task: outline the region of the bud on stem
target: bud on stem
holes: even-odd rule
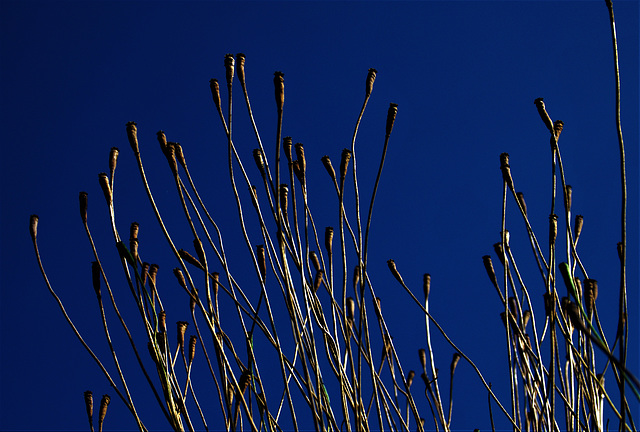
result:
[[[537,98],[534,102],[537,109],[538,113],[544,124],[547,128],[553,135],[554,132],[554,126],[552,121],[545,108],[545,105],[542,98]]]
[[[103,395],[100,403],[99,418],[98,426],[99,428],[99,432],[102,432],[102,428],[105,416],[106,416],[107,408],[110,402],[110,396],[106,394],[104,395]]]
[[[332,253],[332,244],[334,231],[333,227],[326,227],[325,230],[325,247],[329,255],[333,254]],[[36,219],[37,221],[37,217],[36,215]]]
[[[394,124],[398,109],[397,110],[398,105],[394,103],[390,103],[390,104],[387,115],[386,130],[386,137],[390,136]]]
[[[135,122],[131,121],[126,124],[126,129],[129,142],[132,149],[136,155],[139,153],[139,147],[137,135],[137,127]]]
[[[371,95],[377,72],[377,70],[373,68],[368,69],[368,73],[366,81],[366,85],[365,94],[367,98]]]
[[[87,192],[80,192],[79,195],[79,203],[80,213],[83,224],[87,224],[87,216],[88,200],[88,196]]]
[[[274,72],[274,80],[275,99],[278,113],[282,113],[284,104],[284,74],[279,71]]]

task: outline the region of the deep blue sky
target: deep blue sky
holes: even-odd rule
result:
[[[160,263],[161,292],[172,322],[188,318],[188,303],[169,272],[175,265],[146,201],[125,134],[125,122],[137,121],[145,165],[160,206],[182,246],[190,249],[191,239],[182,220],[167,168],[157,147],[155,132],[161,129],[185,147],[188,162],[237,262],[231,271],[242,274],[247,265],[227,176],[225,137],[209,94],[209,78],[224,79],[223,54],[245,52],[248,87],[264,143],[272,149],[275,131],[272,73],[278,69],[285,73],[284,134],[304,143],[309,169],[311,203],[319,227],[337,224],[336,200],[319,158],[329,154],[337,168],[341,149],[348,146],[362,100],[367,69],[374,66],[379,72],[356,146],[363,204],[368,203],[383,143],[385,118],[389,101],[400,105],[377,200],[370,242],[370,271],[407,369],[420,369],[416,351],[424,345],[422,316],[386,269],[386,260],[393,257],[409,286],[419,295],[423,272],[433,274],[431,312],[494,385],[504,403],[508,401],[500,301],[485,275],[481,259],[500,238],[501,181],[498,155],[509,151],[516,187],[525,193],[531,219],[540,239],[546,239],[551,170],[548,137],[532,102],[543,96],[551,117],[566,122],[560,142],[568,183],[574,187],[574,213],[584,214],[585,226],[578,246],[584,264],[600,286],[599,306],[610,339],[614,335],[619,269],[615,246],[619,239],[620,194],[614,112],[612,53],[605,1],[555,2],[16,2],[2,1],[0,10],[1,112],[2,121],[0,316],[0,430],[86,430],[82,391],[113,395],[105,430],[130,430],[136,424],[66,324],[37,269],[27,228],[30,213],[40,214],[39,246],[51,281],[83,335],[111,367],[91,283],[90,262],[93,258],[78,215],[77,195],[82,189],[89,193],[89,221],[114,287],[121,292],[122,305],[131,301],[117,263],[97,174],[108,170],[107,155],[113,145],[122,150],[116,177],[116,212],[121,233],[135,220],[140,221],[146,260]],[[630,332],[630,369],[640,371],[638,360],[638,2],[615,2],[619,38],[623,130],[626,142],[629,195],[628,241]],[[468,364],[459,364],[453,426],[455,430],[489,429],[485,395]],[[522,224],[510,200],[511,244],[540,309],[543,290]],[[235,142],[251,176],[258,177],[250,155],[255,145],[242,101],[236,98]],[[139,389],[138,409],[150,430],[167,430],[134,365],[128,374]],[[441,370],[447,370],[453,350],[436,337],[436,359]],[[120,356],[131,359],[128,345]],[[140,321],[130,314],[131,327]]]

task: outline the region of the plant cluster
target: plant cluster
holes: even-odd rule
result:
[[[472,367],[487,390],[491,425],[496,407],[518,431],[608,431],[604,410],[608,404],[624,430],[636,430],[627,389],[639,399],[640,384],[627,368],[628,334],[626,292],[626,185],[622,136],[619,124],[623,202],[621,241],[618,248],[621,266],[619,325],[612,340],[607,339],[599,319],[597,305],[598,285],[583,265],[577,248],[584,217],[572,215],[572,190],[565,178],[559,143],[563,122],[552,121],[541,98],[534,103],[549,133],[552,159],[552,187],[547,249],[538,239],[529,220],[524,195],[516,189],[508,154],[500,155],[503,189],[501,240],[493,246],[501,267],[497,273],[489,254],[482,259],[500,300],[505,331],[511,403],[504,407],[472,360],[451,340],[429,311],[430,275],[424,274],[422,300],[417,299],[391,259],[387,267],[425,317],[426,347],[418,351],[424,388],[417,392],[412,385],[416,374],[401,361],[368,269],[368,245],[375,200],[398,107],[392,102],[388,109],[382,156],[368,207],[361,210],[355,139],[376,80],[376,69],[369,69],[365,82],[365,95],[349,147],[343,150],[336,168],[328,155],[321,158],[335,192],[336,227],[317,225],[309,193],[304,146],[281,134],[284,103],[284,74],[274,73],[277,126],[275,145],[270,158],[255,123],[245,79],[245,55],[226,55],[226,107],[222,101],[219,81],[210,81],[213,101],[227,139],[227,168],[243,236],[255,276],[250,290],[232,271],[233,258],[226,253],[222,233],[207,208],[190,173],[183,147],[160,131],[156,136],[173,178],[180,207],[193,238],[193,247],[179,246],[166,228],[145,173],[136,123],[128,122],[126,131],[147,197],[178,266],[172,270],[176,281],[190,301],[190,317],[170,327],[157,282],[158,266],[143,259],[154,254],[139,241],[139,223],[130,224],[128,240],[122,237],[115,218],[114,181],[119,149],[111,148],[108,173],[98,175],[109,211],[113,239],[128,288],[143,324],[147,353],[142,351],[120,309],[92,237],[87,218],[88,193],[79,193],[81,219],[94,255],[92,275],[102,323],[118,377],[114,379],[77,330],[48,279],[39,255],[37,240],[38,216],[31,216],[30,228],[37,259],[46,283],[75,334],[93,358],[142,431],[147,430],[138,412],[110,334],[115,320],[126,334],[137,362],[167,422],[176,431],[220,428],[209,423],[206,404],[201,404],[192,374],[196,353],[201,351],[216,392],[225,430],[280,431],[284,429],[328,431],[426,430],[432,422],[436,430],[451,431],[454,373],[461,358]],[[543,310],[535,310],[529,282],[525,282],[510,246],[506,215],[509,194],[522,216],[545,293]],[[233,140],[233,82],[238,79],[257,143],[252,155],[260,177],[247,171]],[[439,372],[431,342],[434,330],[440,332],[454,350],[447,381]],[[603,382],[607,372],[614,376],[620,399],[616,402]],[[345,209],[346,184],[353,184],[355,211],[351,213]],[[93,431],[93,399],[90,391],[84,393],[90,427]],[[99,424],[100,431],[110,399],[106,394],[101,401]],[[267,364],[278,364],[279,384],[274,386],[274,372],[265,370]],[[610,13],[617,70],[617,53],[612,7],[608,1]],[[261,237],[252,239],[247,226],[256,223]],[[103,296],[112,307],[113,317],[108,321]],[[221,308],[220,295],[232,303],[230,310]],[[556,243],[564,235],[566,247],[562,252]],[[233,326],[242,329],[238,336],[229,331]],[[418,406],[428,406],[428,413],[421,413]],[[257,344],[270,349],[254,349]]]

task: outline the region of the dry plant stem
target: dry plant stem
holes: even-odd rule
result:
[[[118,248],[124,272],[132,293],[134,292],[133,285],[127,263],[133,266],[136,277],[136,283],[141,280],[140,276],[137,269],[137,264],[121,241],[115,226],[115,215],[113,201],[113,192],[110,188],[106,189],[103,184],[103,190],[108,203],[113,234],[118,246],[122,246],[122,249]],[[176,431],[183,431],[182,424],[180,418],[179,407],[176,407],[173,395],[171,389],[179,391],[171,380],[176,378],[169,374],[168,360],[167,363],[161,366],[159,362],[156,362],[157,370],[165,395],[165,399],[170,410],[170,422]],[[153,323],[152,327],[142,305],[138,303],[139,309],[145,325],[148,339],[151,343],[153,354],[156,359],[163,359],[163,354],[157,343],[156,336],[158,333],[158,322],[155,307],[155,301],[149,299],[149,302],[154,310],[151,316]],[[155,297],[155,287],[153,282],[154,278],[149,278]],[[149,294],[144,287],[144,283],[141,282],[142,287],[148,299]],[[188,416],[185,411],[185,419],[190,427],[190,422]],[[101,182],[105,179],[102,174],[100,177]]]
[[[555,287],[555,243],[550,241],[549,248],[549,269],[547,277],[547,294],[552,300],[550,301],[551,305],[548,318],[550,333],[550,354],[549,377],[549,389],[547,393],[549,399],[548,401],[549,417],[555,420],[555,391],[552,390],[556,387],[556,376],[555,361],[557,354],[556,319],[556,307],[557,293]],[[557,146],[557,140],[552,131],[551,139],[552,153],[552,183],[551,204],[550,217],[555,216],[556,182]]]
[[[253,130],[255,135],[260,149],[262,153],[266,155],[258,130],[253,114],[247,89],[246,85],[246,81],[244,77],[244,66],[242,75],[238,74],[239,79],[243,92],[245,100]],[[263,158],[265,159],[265,170],[272,193],[274,194],[276,193],[271,175],[271,173],[267,158]]]
[[[505,292],[504,293],[504,299],[507,300],[509,297],[508,289],[509,283],[508,284],[509,263],[506,256],[507,243],[506,218],[506,200],[508,187],[508,183],[505,178],[503,182],[502,216],[501,221],[501,238],[502,254],[501,261],[504,263],[503,280]],[[512,353],[510,341],[510,326],[508,318],[505,326],[507,345],[507,354],[510,383],[512,417],[517,421],[513,423],[514,430],[520,423],[520,417],[516,410],[516,403],[517,395],[515,387],[515,376],[512,364]],[[505,300],[505,317],[510,317],[509,304]]]
[[[605,0],[609,15],[614,63],[615,87],[616,101],[615,108],[616,128],[619,146],[620,162],[621,188],[621,239],[620,274],[619,317],[617,335],[620,339],[619,352],[619,356],[622,367],[626,367],[628,336],[628,323],[627,316],[628,312],[627,299],[626,262],[627,255],[626,236],[627,195],[626,178],[626,163],[624,143],[621,124],[621,118],[620,107],[621,103],[620,80],[617,41],[617,35],[613,8],[613,4],[611,0]],[[622,378],[619,382],[621,405],[624,406],[626,398],[625,395],[625,384]],[[626,411],[622,409],[621,425],[625,423]]]
[[[231,127],[227,128],[222,112],[219,110],[219,114],[228,138],[229,152],[229,168],[232,185],[240,218],[243,231],[244,237],[253,259],[255,268],[259,276],[259,271],[256,259],[250,244],[246,231],[242,214],[242,208],[235,184],[232,165],[231,152],[233,151],[239,164],[240,160],[235,150],[231,136]],[[297,423],[291,397],[289,391],[288,384],[286,384],[285,389],[295,429],[297,432]],[[229,109],[230,123],[231,125],[232,99],[231,86],[229,83]],[[281,372],[285,375],[282,351],[278,349],[280,354],[281,368]],[[275,194],[277,198],[276,207],[278,212],[280,207],[279,200],[279,194]],[[281,109],[279,112],[279,135],[281,132]],[[243,168],[242,170],[248,185],[250,185]],[[279,176],[279,172],[278,165],[276,165],[277,179]],[[278,219],[278,225],[280,229],[280,219]],[[245,336],[248,337],[247,333],[245,327]],[[282,260],[286,259],[283,253]],[[261,296],[266,292],[263,289]],[[231,279],[228,273],[229,281]],[[273,328],[275,332],[275,326]]]
[[[123,373],[110,336],[107,322],[102,300],[102,296],[99,290],[96,294],[99,306],[102,323],[105,334],[118,374],[123,385],[124,390],[130,405],[132,408],[132,413],[139,426],[142,424],[138,416]],[[103,272],[102,267],[98,261],[95,261],[93,265],[99,268],[100,272]]]
[[[213,368],[203,339],[195,316],[195,309],[192,309],[192,317],[196,331],[198,339],[202,347],[208,367],[212,376],[218,392],[218,398],[220,405],[221,411],[223,415],[224,423],[228,425],[228,414],[223,403],[224,399],[221,393],[221,388],[213,370]],[[222,369],[220,369],[221,377],[223,377]]]
[[[454,343],[435,319],[424,307],[424,306],[415,296],[403,281],[397,280],[401,285],[419,307],[437,328],[442,335],[452,348],[457,352],[470,364],[493,399],[517,431],[522,430],[517,426],[515,421],[500,402],[491,389],[490,385],[486,381],[483,375],[473,361]]]
[[[533,306],[527,289],[517,267],[516,263],[510,248],[508,246],[507,250],[510,261],[518,279],[527,302],[530,313],[530,318],[532,322],[533,336],[535,347],[535,352],[529,351],[537,365],[536,381],[538,379],[541,385],[537,385],[535,391],[543,404],[546,397],[546,390],[544,380],[545,375],[546,377],[546,370],[543,364],[539,338],[538,337],[536,322]],[[524,340],[524,333],[526,329],[523,328],[523,331],[518,333],[518,339],[522,341]],[[547,416],[547,424],[551,423],[550,420]],[[526,344],[525,343],[525,348],[530,349]],[[517,330],[518,326],[513,328]]]
[[[353,170],[352,168],[356,210],[356,217],[358,237],[358,249],[361,250],[362,240],[362,231],[360,213],[360,201],[357,177],[357,168],[355,148],[355,144],[359,126],[371,94],[370,91],[366,91],[364,101],[354,128],[351,145],[351,151],[353,162]],[[359,321],[358,334],[362,336],[362,320],[363,310],[362,312],[362,305],[359,314]],[[361,358],[359,355],[358,360],[358,374],[361,375]],[[358,254],[358,262],[366,262],[363,257]],[[363,305],[363,298],[359,304]],[[364,278],[362,282],[364,283]]]
[[[107,379],[127,408],[133,413],[134,409],[127,401],[120,391],[108,372],[98,358],[86,343],[68,315],[61,301],[53,289],[50,283],[42,263],[37,242],[35,231],[32,228],[32,240],[39,268],[47,286],[50,292],[57,302],[60,309],[68,323],[83,346],[94,360],[97,364]],[[142,423],[138,421],[138,427],[141,432],[146,432],[147,430]],[[32,216],[32,227],[34,223],[33,220],[34,216]],[[37,218],[35,223],[37,226]]]
[[[256,259],[252,249],[250,241],[246,232],[243,215],[242,214],[242,208],[235,184],[235,180],[233,174],[232,157],[232,153],[235,153],[236,158],[240,164],[239,158],[235,150],[231,136],[232,112],[232,92],[231,83],[229,80],[228,87],[229,127],[227,127],[221,111],[219,109],[219,114],[227,135],[228,143],[228,164],[231,182],[235,197],[241,224],[246,243],[252,255],[254,266],[259,276],[259,271]],[[245,335],[245,339],[249,338],[240,310],[238,308],[238,313],[243,329]],[[293,408],[290,404],[295,427],[297,431],[297,425],[293,411]],[[232,280],[228,268],[226,270],[230,285]],[[249,183],[243,168],[242,170],[248,185]],[[249,416],[252,428],[255,428],[253,421]],[[243,396],[242,398],[243,404],[246,404]]]
[[[442,404],[441,399],[438,382],[438,373],[436,369],[434,356],[431,342],[431,338],[429,322],[429,301],[427,296],[424,303],[425,317],[425,325],[427,349],[429,356],[429,363],[433,379],[434,393],[434,401],[439,420],[445,431],[449,430]]]
[[[102,265],[99,265],[101,275],[110,297],[113,308],[122,326],[126,333],[140,367],[151,388],[158,403],[168,421],[170,421],[170,417],[161,401],[156,389],[151,380],[143,363],[133,339],[133,338],[116,304],[114,296]],[[83,224],[95,258],[99,264],[100,261],[86,218],[83,217]]]
[[[374,185],[374,187],[368,213],[366,229],[365,230],[365,236],[363,256],[363,264],[364,262],[363,270],[366,272],[368,240],[374,203],[386,155],[389,141],[395,119],[397,112],[397,104],[391,103],[388,109],[386,131],[382,154],[380,164]]]

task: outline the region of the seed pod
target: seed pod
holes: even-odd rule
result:
[[[503,266],[505,265],[505,256],[501,241],[493,245],[494,249],[494,251],[498,257]]]
[[[381,307],[381,300],[378,296],[377,298],[376,296],[374,304],[375,308],[374,310],[376,314],[377,319],[380,320],[381,320],[382,316]]]
[[[182,288],[187,289],[186,282],[183,274],[180,268],[175,268],[174,267],[173,272],[177,279],[179,284]]]
[[[529,310],[525,310],[523,313],[523,331],[526,331],[526,329],[531,317],[531,311]]]
[[[507,323],[506,312],[500,312],[499,316],[500,316],[502,322],[506,329]]]
[[[137,222],[133,222],[130,227],[130,251],[136,263],[138,260],[138,248],[139,244],[138,239],[139,224]]]
[[[266,283],[266,258],[264,245],[257,245],[257,248],[256,252],[259,270],[261,278],[262,284]]]
[[[320,262],[318,257],[315,251],[311,250],[309,254],[310,260],[316,272],[320,270],[321,268]]]
[[[177,339],[178,347],[179,345],[181,351],[184,352],[184,346],[185,342],[184,337],[186,330],[188,326],[188,322],[183,321],[179,321],[175,324],[177,324]]]
[[[565,190],[565,199],[568,211],[569,210],[570,211],[572,203],[572,188],[570,185],[566,185]]]
[[[251,376],[251,372],[248,370],[244,370],[241,375],[239,382],[239,387],[242,394],[244,394],[249,385]]]
[[[552,213],[549,217],[549,241],[550,245],[555,245],[555,244],[557,237],[557,219],[558,219],[557,215],[553,214]]]
[[[596,279],[585,279],[584,290],[586,309],[589,318],[591,318],[593,314],[595,307],[595,302],[597,298],[598,294],[598,285]]]
[[[284,104],[284,74],[277,70],[274,74],[274,79],[275,99],[278,113],[282,112]]]
[[[165,311],[161,311],[158,315],[159,327],[161,332],[165,333],[166,331],[166,313]]]
[[[186,170],[187,168],[186,160],[184,154],[183,149],[180,143],[174,143],[175,155],[175,157],[178,163]]]
[[[217,272],[215,272],[211,274],[212,282],[212,288],[214,292],[214,295],[217,297],[218,292],[219,288],[219,273]]]
[[[553,123],[554,129],[554,134],[556,139],[559,137],[563,129],[563,126],[564,124],[562,120],[557,120]]]
[[[101,298],[101,290],[100,285],[101,271],[100,263],[97,261],[93,261],[92,264],[92,281],[94,290],[98,298]]]
[[[348,149],[343,149],[342,152],[341,156],[340,171],[340,181],[341,189],[344,182],[346,176],[350,159],[352,155],[350,150]]]
[[[425,300],[425,302],[429,300],[428,299],[430,292],[431,277],[430,274],[426,273],[423,276],[423,292]]]
[[[138,238],[139,230],[139,224],[136,222],[132,222],[130,226],[130,239],[136,239]]]
[[[359,283],[360,283],[361,270],[360,266],[356,266],[354,269],[352,282],[353,280],[353,286],[354,292],[358,292]]]
[[[386,137],[390,136],[394,124],[398,109],[398,105],[394,103],[390,103],[390,104],[387,115],[386,128]]]
[[[572,326],[576,329],[586,334],[590,334],[590,330],[586,327],[582,319],[579,308],[575,303],[569,301],[566,305],[566,313],[568,314],[569,320]]]
[[[484,266],[488,276],[494,287],[498,288],[498,283],[496,275],[493,266],[491,258],[489,255],[486,255],[482,257]]]
[[[410,388],[412,384],[413,380],[415,376],[415,372],[414,370],[410,370],[408,373],[406,381],[406,384],[407,388]]]
[[[426,353],[425,349],[419,349],[419,351],[418,351],[420,363],[423,369],[423,372],[426,376],[426,366],[427,362],[426,357]]]
[[[513,181],[510,170],[509,157],[508,153],[505,152],[500,154],[500,168],[502,172],[503,181],[505,181],[508,186],[512,191],[514,187],[513,185]]]
[[[403,280],[396,267],[396,265],[393,259],[389,259],[387,262],[389,268],[394,277],[403,285],[405,285],[404,284]]]
[[[79,203],[80,213],[83,224],[87,224],[87,216],[88,200],[88,196],[87,192],[80,192],[79,195]]]
[[[119,153],[119,149],[116,147],[112,147],[110,151],[109,160],[109,165],[111,178],[113,179],[115,170],[117,165],[117,161]]]
[[[346,301],[347,309],[346,308],[347,316],[347,320],[351,322],[352,323],[354,319],[355,309],[355,301],[352,297],[348,297]]]
[[[207,267],[207,260],[203,245],[200,239],[197,238],[193,240],[194,247],[198,256],[200,262],[204,269],[208,268]]]
[[[204,270],[204,266],[194,257],[188,252],[182,249],[178,249],[178,253],[183,260],[193,265],[201,270]]]
[[[552,121],[545,108],[545,105],[542,98],[538,98],[533,102],[536,106],[538,113],[544,124],[551,133],[554,133],[554,126]]]
[[[84,392],[84,398],[86,410],[87,413],[90,426],[90,430],[93,432],[93,422],[92,418],[93,414],[93,396],[91,391],[88,390]]]
[[[237,71],[237,75],[240,82],[243,87],[245,86],[245,73],[244,69],[245,61],[245,54],[241,53],[236,54]]]
[[[154,288],[156,284],[156,279],[157,273],[159,269],[159,265],[155,264],[151,264],[148,272],[150,281],[150,282]]]
[[[189,344],[189,354],[188,358],[189,364],[191,364],[193,360],[195,355],[197,338],[194,334],[190,337]]]
[[[329,255],[333,254],[332,253],[332,244],[334,231],[333,227],[326,227],[325,230],[325,248],[326,248]],[[36,219],[37,221],[37,217],[36,215]]]
[[[126,124],[126,126],[127,136],[131,147],[135,154],[139,154],[139,148],[137,134],[137,127],[135,122],[131,121]]]
[[[368,76],[367,74],[365,93],[366,97],[368,97],[371,95],[377,72],[377,70],[373,68],[369,68],[371,69],[368,69]]]
[[[306,184],[306,180],[304,174],[304,173],[300,167],[300,163],[298,160],[294,160],[292,164],[293,172],[296,177],[300,183],[300,184],[304,186]]]
[[[105,416],[106,416],[107,408],[110,402],[110,396],[106,394],[102,396],[102,398],[100,404],[99,416],[99,420],[98,424],[99,432],[102,432],[102,428]]]
[[[216,107],[218,112],[221,113],[221,100],[218,80],[216,79],[211,79],[210,82],[210,88],[212,96],[213,101]]]
[[[168,145],[166,136],[165,132],[161,130],[156,133],[159,144],[162,152],[165,153],[167,145]]]
[[[574,227],[574,242],[577,243],[581,233],[583,226],[583,216],[578,214],[575,218]]]
[[[30,228],[30,234],[33,242],[35,242],[37,237],[37,230],[39,218],[37,215],[34,214],[30,216],[30,225],[29,230]]]
[[[582,288],[582,284],[579,278],[578,277],[574,277],[574,284],[576,288],[578,298],[582,298],[582,292],[583,292]]]
[[[450,365],[450,370],[451,376],[453,376],[458,363],[461,357],[461,355],[457,352],[453,354],[453,356],[452,361]]]
[[[265,170],[265,164],[264,157],[263,153],[261,149],[254,149],[253,152],[253,157],[262,177],[264,178],[266,173]]]
[[[517,195],[517,198],[523,210],[525,216],[527,216],[527,208],[526,203],[524,198],[524,194],[521,192],[519,192],[515,195]]]
[[[164,152],[164,154],[169,164],[172,173],[176,178],[178,174],[178,169],[177,162],[175,154],[175,143],[171,142],[168,142]]]
[[[111,206],[112,204],[112,191],[109,182],[108,175],[104,172],[99,174],[99,183],[101,187],[107,203],[107,205]]]
[[[296,143],[295,146],[295,150],[298,163],[303,177],[306,173],[306,162],[304,150],[304,147],[302,143]]]
[[[149,263],[145,262],[142,263],[141,276],[141,282],[143,286],[146,285],[146,281],[148,276],[149,267],[150,267]]]
[[[231,88],[234,75],[235,64],[235,60],[232,54],[226,54],[225,57],[224,62],[226,73],[226,77],[227,85],[230,89]]]
[[[290,164],[293,162],[292,149],[293,148],[292,137],[288,136],[283,138],[283,150],[287,159],[288,163]]]
[[[323,165],[328,173],[332,179],[332,180],[336,181],[336,175],[330,159],[329,156],[326,155],[321,158]]]
[[[314,293],[318,293],[317,292],[320,287],[322,283],[324,271],[321,269],[317,271],[314,281],[314,285],[313,290],[314,288]]]
[[[517,301],[515,297],[510,296],[508,299],[508,304],[509,310],[511,315],[516,316],[518,315],[518,306]]]
[[[280,196],[280,205],[282,213],[285,215],[287,214],[288,206],[288,195],[289,189],[287,184],[280,184],[279,190]]]

